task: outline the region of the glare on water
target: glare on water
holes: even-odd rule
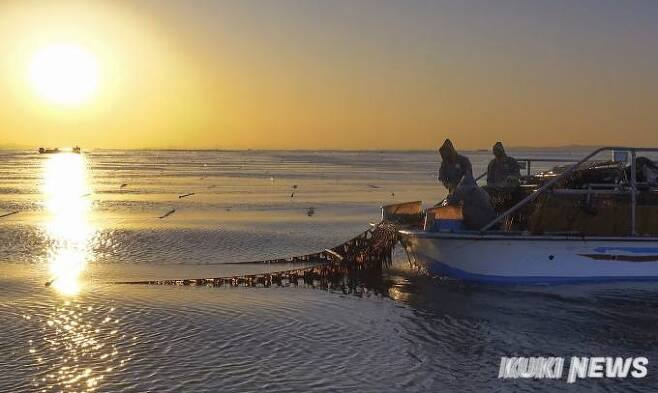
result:
[[[44,205],[48,213],[44,227],[51,242],[51,246],[47,255],[49,270],[52,277],[52,286],[64,295],[76,295],[80,290],[80,278],[91,256],[89,249],[95,230],[90,221],[91,202],[88,197],[90,192],[88,181],[87,166],[83,155],[70,153],[61,153],[50,157],[44,162],[42,194]]]
[[[52,282],[51,286],[66,299],[57,301],[51,312],[35,321],[40,327],[41,336],[29,341],[29,352],[35,361],[35,373],[32,380],[32,388],[44,391],[64,391],[91,392],[98,388],[104,378],[118,366],[122,366],[127,359],[119,356],[119,343],[126,341],[126,335],[119,333],[120,318],[114,311],[114,307],[99,305],[89,306],[81,297],[71,298],[82,290],[82,278],[88,263],[93,259],[92,244],[97,231],[91,220],[92,203],[89,197],[90,193],[88,166],[84,154],[61,153],[50,156],[43,162],[41,195],[46,214],[42,224],[49,246],[46,256],[48,269]]]

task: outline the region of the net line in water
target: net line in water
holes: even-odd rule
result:
[[[387,221],[381,221],[355,237],[337,246],[315,253],[285,258],[247,262],[240,262],[237,264],[286,264],[305,263],[314,265],[300,268],[263,273],[215,277],[130,281],[115,281],[111,284],[166,285],[195,286],[264,287],[294,285],[298,285],[300,278],[306,285],[329,287],[331,282],[339,281],[345,276],[355,274],[377,274],[392,264],[392,252],[398,241],[397,225]]]

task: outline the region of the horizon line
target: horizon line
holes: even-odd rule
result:
[[[209,148],[195,147],[186,148],[184,147],[128,147],[124,148],[104,147],[92,147],[87,149],[83,148],[83,151],[105,150],[108,151],[114,150],[135,151],[306,151],[361,152],[419,152],[438,151],[438,146],[435,148],[411,148],[407,149],[385,148],[320,148],[316,149],[310,148],[247,148],[213,147]],[[594,145],[574,144],[547,146],[535,145],[512,145],[504,146],[508,150],[576,150],[595,149],[605,145],[598,144]],[[0,150],[4,151],[17,150],[39,150],[25,145],[10,145],[0,146]],[[458,149],[458,151],[475,152],[491,151],[491,147],[487,148],[478,148]]]

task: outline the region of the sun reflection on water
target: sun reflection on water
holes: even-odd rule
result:
[[[106,377],[111,377],[117,368],[121,369],[130,359],[131,349],[126,348],[136,341],[136,337],[130,338],[119,332],[121,316],[116,313],[114,307],[106,306],[90,306],[68,300],[55,306],[52,312],[39,320],[41,337],[28,342],[29,352],[35,361],[35,371],[30,385],[35,391],[50,392],[94,392]],[[29,315],[23,318],[30,320]]]
[[[44,200],[44,205],[48,213],[48,217],[45,223],[46,232],[51,242],[47,257],[52,286],[61,294],[69,296],[79,293],[81,289],[81,276],[88,262],[92,255],[89,251],[95,230],[90,221],[91,202],[88,197],[90,193],[86,161],[83,155],[71,153],[60,153],[49,157],[44,164],[42,193]]]

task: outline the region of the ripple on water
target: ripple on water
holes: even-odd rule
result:
[[[7,391],[19,391],[29,386],[35,391],[49,392],[72,391],[94,391],[108,376],[121,371],[131,359],[130,348],[137,338],[126,334],[121,327],[121,317],[116,313],[114,308],[101,305],[92,306],[76,301],[66,301],[22,315],[20,322],[15,321],[12,327],[16,345],[10,349],[13,367],[14,378],[3,380]]]
[[[638,288],[620,287],[491,288],[395,274],[392,286],[376,284],[373,291],[357,291],[360,297],[309,288],[272,288],[268,289],[116,286],[102,284],[110,280],[215,276],[269,270],[262,266],[220,265],[227,261],[244,261],[312,252],[345,240],[378,216],[378,205],[394,200],[435,200],[441,196],[434,179],[437,161],[434,152],[135,152],[101,151],[88,154],[90,191],[73,197],[92,200],[88,218],[95,229],[89,240],[89,261],[77,295],[66,298],[42,284],[50,278],[45,258],[56,244],[43,233],[44,208],[39,190],[45,158],[33,152],[0,153],[0,178],[7,181],[0,190],[0,210],[21,212],[0,221],[0,377],[0,392],[40,391],[167,392],[192,391],[363,392],[572,391],[655,391],[658,379],[652,368],[644,381],[587,380],[571,385],[558,381],[518,381],[506,384],[496,379],[500,356],[647,356],[652,363],[658,356],[656,284]],[[489,154],[472,155],[474,171],[485,169]],[[155,218],[174,207],[177,213],[161,221]],[[309,206],[317,207],[313,218],[304,213]],[[374,292],[390,294],[391,300],[374,296]],[[299,186],[293,199],[289,197],[293,183]],[[184,192],[197,192],[193,197],[178,199]],[[61,230],[72,216],[64,214]]]

